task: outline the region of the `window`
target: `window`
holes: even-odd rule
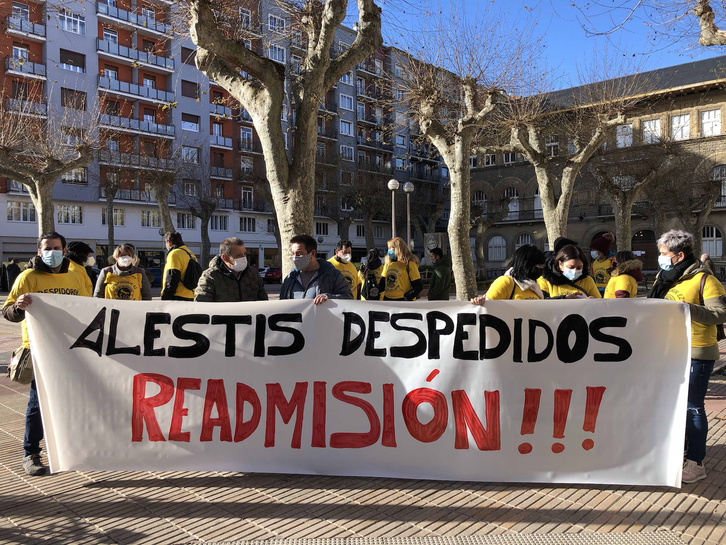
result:
[[[520,248],[521,246],[528,245],[532,245],[533,243],[533,239],[531,235],[529,234],[522,234],[517,237],[515,245],[515,250]]]
[[[329,224],[325,222],[316,222],[315,225],[315,232],[316,236],[327,236],[328,234],[329,228]]]
[[[291,55],[291,70],[293,74],[300,74],[303,61],[301,56],[296,55]]]
[[[212,124],[212,135],[220,137],[223,137],[223,127],[222,123],[214,122]]]
[[[29,60],[29,51],[28,47],[23,45],[13,44],[12,49],[12,59],[19,61],[25,61]]]
[[[342,145],[340,147],[340,155],[343,160],[350,161],[354,161],[354,150],[352,146],[348,146]]]
[[[365,117],[365,104],[361,102],[357,102],[357,115],[358,119],[364,119]]]
[[[142,41],[142,50],[150,54],[154,55],[157,47],[157,45],[155,42],[144,39]]]
[[[279,32],[281,33],[285,31],[286,21],[281,17],[270,14],[268,17],[268,26],[270,31],[275,32]]]
[[[12,80],[12,98],[18,100],[28,100],[28,83],[24,81],[20,81]]]
[[[385,232],[383,226],[378,225],[374,225],[374,238],[379,239],[385,238]]]
[[[113,67],[105,67],[103,70],[104,77],[109,79],[112,80],[118,80],[118,69]]]
[[[267,233],[272,234],[276,233],[277,228],[276,225],[276,221],[273,219],[268,219],[267,222]]]
[[[711,180],[721,180],[721,194],[715,205],[716,207],[721,208],[726,207],[726,165],[721,165],[715,166],[710,175]]]
[[[503,163],[506,164],[511,164],[516,162],[516,153],[514,152],[505,152],[503,155]]]
[[[618,148],[631,147],[633,143],[633,128],[632,124],[624,124],[616,126],[616,147]]]
[[[144,75],[142,85],[147,88],[156,89],[156,77],[154,76],[148,75]]]
[[[395,76],[399,77],[403,77],[404,71],[402,67],[398,64],[394,64],[394,72]]]
[[[228,215],[219,215],[213,214],[210,219],[210,229],[214,231],[228,231]]]
[[[352,85],[352,77],[350,72],[348,72],[341,77],[340,80],[341,83],[349,85]]]
[[[151,7],[146,5],[142,5],[141,12],[142,12],[142,16],[153,21],[154,19],[155,21],[155,9]]]
[[[199,164],[199,148],[186,146],[182,146],[182,158],[184,162],[188,163],[192,163]]]
[[[510,199],[508,207],[509,213],[505,219],[510,220],[515,220],[519,219],[519,197],[518,192],[515,188],[511,187],[506,189],[504,193],[504,197]]]
[[[72,32],[75,34],[86,34],[86,19],[83,15],[79,15],[76,13],[72,13],[65,9],[58,10],[58,28],[67,32]]]
[[[721,134],[721,111],[717,109],[718,110],[712,110],[701,112],[701,136],[705,137],[710,136],[717,136]]]
[[[64,49],[60,49],[59,56],[60,68],[71,71],[81,73],[85,73],[85,55]]]
[[[143,113],[143,121],[147,123],[154,124],[156,120],[156,114],[155,110],[147,108],[144,108]]]
[[[57,205],[57,222],[60,224],[82,224],[82,206],[72,205]]]
[[[253,133],[251,128],[247,127],[240,127],[240,146],[242,150],[252,150],[253,146]]]
[[[547,157],[555,157],[559,155],[559,141],[557,136],[545,137],[545,144],[547,151]]]
[[[189,213],[177,212],[177,229],[195,229],[196,217]]]
[[[110,151],[118,151],[119,147],[119,139],[116,137],[107,137],[106,142],[106,149]]]
[[[685,140],[690,138],[690,115],[688,114],[671,116],[671,136],[673,140]]]
[[[286,61],[286,51],[283,47],[273,44],[269,44],[268,57],[272,60],[284,64]]]
[[[485,154],[484,159],[484,166],[494,166],[496,163],[496,156],[493,154]]]
[[[33,204],[28,202],[21,202],[9,201],[7,204],[7,222],[29,222],[31,223],[36,221],[36,216]]]
[[[348,197],[342,197],[341,199],[340,210],[345,212],[349,212],[354,210],[354,208],[350,202]]]
[[[506,240],[501,236],[496,235],[491,238],[488,243],[488,261],[492,262],[495,261],[504,261],[506,258]]]
[[[361,78],[357,78],[356,82],[357,94],[360,95],[364,95],[365,93],[365,80]]]
[[[254,170],[254,163],[252,158],[248,157],[241,157],[240,162],[241,174],[244,176],[249,176],[253,174]]]
[[[346,136],[353,136],[353,128],[352,123],[341,119],[340,122],[340,134]]]
[[[15,17],[27,22],[29,21],[29,5],[17,2],[12,2],[12,17]]]
[[[441,177],[444,178],[448,178],[449,176],[449,172],[448,168],[444,167],[441,167]]]
[[[340,106],[341,108],[346,110],[353,111],[353,106],[354,102],[353,97],[348,95],[340,94]]]
[[[406,147],[406,136],[402,135],[396,135],[395,140],[395,145],[398,146],[402,147]]]
[[[188,65],[195,66],[196,50],[190,49],[191,48],[181,47],[181,59],[183,63]]]
[[[149,210],[141,210],[141,226],[144,227],[157,228],[161,227],[161,217],[159,211]]]
[[[722,236],[720,230],[713,226],[705,226],[702,231],[702,252],[707,253],[713,258],[720,259],[723,253],[722,246]]]
[[[184,195],[189,196],[196,197],[197,193],[198,183],[195,181],[183,181],[183,189]]]
[[[395,92],[395,96],[396,100],[401,101],[405,100],[404,99],[404,91],[401,89],[396,89]]]
[[[245,29],[251,27],[251,11],[244,8],[240,8],[239,10],[240,26]]]
[[[200,117],[192,114],[182,113],[182,129],[193,132],[199,132]]]
[[[241,191],[242,205],[242,209],[252,209],[254,204],[253,189],[250,187],[242,187]]]
[[[84,135],[82,129],[75,127],[61,127],[61,139],[63,144],[69,146],[78,146],[82,141]]]
[[[242,216],[240,219],[240,225],[239,232],[256,232],[256,218]]]
[[[61,106],[78,110],[86,110],[86,93],[84,92],[66,88],[61,88]]]
[[[113,222],[114,226],[125,226],[125,213],[124,209],[120,209],[114,208],[113,211]],[[102,225],[107,225],[107,210],[104,206],[102,209]]]
[[[62,182],[72,184],[87,184],[88,181],[87,176],[87,168],[78,168],[65,173],[62,177]]]
[[[107,28],[103,28],[103,40],[114,44],[118,44],[118,32],[114,30]]]
[[[401,112],[396,112],[395,115],[395,121],[396,125],[401,126],[406,126],[408,122],[407,119],[406,114],[405,114]],[[379,124],[381,120],[381,114],[380,116],[377,110],[376,112],[376,120]]]
[[[655,119],[651,120],[644,121],[642,125],[643,129],[643,144],[652,144],[660,142],[661,138],[661,123],[660,119]]]
[[[190,81],[182,80],[181,84],[181,88],[182,96],[197,99],[199,98],[199,85],[196,83]]]
[[[478,156],[470,156],[469,162],[470,168],[477,168],[478,166]]]
[[[356,236],[360,238],[364,238],[365,236],[365,226],[363,225],[357,224],[356,227]]]
[[[539,189],[538,187],[535,191],[533,204],[534,214],[534,218],[543,218],[543,213],[542,204]]]
[[[395,169],[398,170],[404,170],[405,166],[403,158],[396,157],[395,160]]]

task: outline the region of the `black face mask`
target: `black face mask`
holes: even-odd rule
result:
[[[542,273],[542,269],[540,268],[535,268],[535,269],[529,272],[527,276],[528,276],[528,278],[534,281],[536,281],[541,277]]]

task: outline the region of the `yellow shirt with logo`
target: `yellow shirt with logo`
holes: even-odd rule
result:
[[[10,293],[7,298],[3,307],[14,304],[21,295],[28,293],[51,293],[67,295],[84,295],[86,288],[79,275],[73,272],[69,268],[67,273],[52,273],[31,269],[24,270],[17,278]],[[22,324],[22,346],[30,349],[26,323],[23,319]]]
[[[513,299],[514,300],[540,300],[539,295],[534,291],[530,289],[522,290],[512,277],[508,276],[499,276],[490,286],[486,293],[486,299],[499,300]],[[512,296],[513,291],[514,295]]]
[[[384,265],[382,277],[385,277],[385,291],[383,295],[389,299],[403,299],[405,293],[412,289],[412,281],[419,280],[420,278],[418,267],[415,262],[410,262],[406,264],[399,261],[393,261]]]
[[[665,300],[679,301],[683,300],[688,303],[700,305],[700,289],[701,277],[706,273],[698,273],[693,276],[673,285],[664,298]],[[709,347],[717,344],[717,333],[715,325],[707,325],[691,320],[691,346],[695,348],[700,348]],[[722,284],[712,275],[707,275],[703,292],[703,300],[722,296],[726,294]]]
[[[378,284],[382,276],[384,268],[384,265],[382,265],[376,269],[368,271],[368,274],[373,274],[375,279],[376,284]],[[362,272],[358,271],[358,279],[362,289],[365,283],[365,278]],[[383,293],[380,293],[378,298],[374,300],[381,300],[383,296]],[[361,295],[361,300],[366,300],[366,298]]]
[[[634,277],[627,274],[621,274],[611,277],[605,290],[604,297],[605,299],[616,298],[616,292],[620,291],[624,291],[628,292],[630,298],[635,298],[637,295],[638,284]]]
[[[327,260],[342,274],[349,285],[355,300],[360,298],[360,282],[358,270],[356,268],[352,263],[341,263],[335,256]]]
[[[194,254],[184,245],[170,251],[167,256],[162,278],[162,282],[166,283],[167,274],[168,270],[179,270],[181,275],[180,281],[173,296],[182,297],[193,300],[195,295],[194,291],[186,288],[181,281],[184,277],[189,261]]]
[[[72,260],[69,260],[69,272],[78,275],[79,279],[83,282],[84,286],[84,292],[78,295],[91,297],[93,293],[93,286],[89,276],[86,270],[82,265],[78,264]]]
[[[554,297],[573,294],[580,294],[597,298],[602,298],[591,276],[587,276],[576,281],[575,284],[583,289],[585,293],[582,291],[568,284],[556,285],[541,277],[537,280],[543,292],[549,293],[549,297]]]
[[[598,288],[606,288],[610,277],[608,270],[612,268],[612,264],[613,258],[604,258],[602,259],[597,259],[592,262],[591,269],[592,276],[597,287]]]
[[[142,272],[121,276],[109,272],[105,275],[104,282],[104,297],[107,299],[132,300],[142,301],[141,289],[142,287]]]

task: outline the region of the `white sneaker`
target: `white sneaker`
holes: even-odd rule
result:
[[[699,465],[693,460],[686,459],[683,466],[682,475],[682,483],[691,484],[706,478],[705,466]]]

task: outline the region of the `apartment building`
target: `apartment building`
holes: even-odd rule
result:
[[[642,153],[667,141],[676,146],[682,156],[689,158],[677,167],[685,187],[691,184],[696,172],[706,171],[715,180],[723,180],[721,195],[703,230],[703,251],[709,253],[716,262],[724,260],[723,235],[726,230],[726,133],[721,120],[726,113],[726,57],[719,57],[654,71],[644,75],[656,83],[649,100],[612,131],[602,149],[603,158],[608,150],[632,151]],[[535,244],[545,251],[549,248],[537,183],[533,167],[517,153],[488,153],[471,157],[472,177],[472,201],[485,217],[505,217],[487,230],[484,243],[487,257],[487,272],[490,277],[501,274],[505,262],[520,245]],[[585,248],[602,233],[615,230],[613,207],[598,189],[591,172],[585,167],[579,176],[569,212],[568,236]],[[643,196],[632,209],[632,247],[647,269],[657,270],[657,229],[653,203]],[[546,136],[546,147],[554,163],[554,171],[561,171],[569,151],[568,137],[564,134]],[[666,210],[669,219],[664,228],[682,228],[673,211]],[[507,198],[506,210],[501,209]]]
[[[151,187],[159,177],[172,176],[178,181],[168,200],[175,225],[189,247],[198,252],[201,244],[200,221],[189,211],[196,198],[215,198],[216,209],[208,225],[212,246],[229,236],[243,237],[252,261],[262,265],[279,261],[274,210],[258,189],[266,171],[259,140],[248,113],[231,99],[227,92],[199,72],[194,65],[195,47],[190,38],[171,32],[175,3],[169,0],[39,1],[3,1],[0,53],[5,59],[0,81],[6,109],[42,118],[61,118],[69,108],[100,112],[100,150],[91,165],[68,174],[54,186],[55,227],[70,240],[86,240],[101,257],[108,254],[106,221],[114,221],[116,243],[131,242],[150,267],[164,262],[160,213]],[[334,85],[320,106],[315,231],[322,255],[331,253],[340,236],[341,212],[351,214],[350,236],[358,258],[365,254],[365,226],[345,198],[354,176],[365,174],[370,183],[386,184],[391,177],[439,189],[445,185],[447,172],[432,149],[419,145],[420,137],[410,128],[402,100],[395,101],[396,87],[381,82],[401,75],[405,59],[396,49],[383,47]],[[304,36],[289,30],[290,17],[271,2],[240,0],[240,23],[249,31],[248,47],[286,66],[289,75],[294,78],[304,54]],[[0,260],[34,255],[37,221],[26,187],[14,180],[0,178],[0,206],[8,212],[0,216]],[[383,248],[392,231],[383,210],[373,225],[375,245]],[[336,55],[354,41],[355,31],[340,26],[331,53]],[[106,217],[106,182],[119,182],[112,219]],[[294,115],[288,105],[280,122],[290,140]]]

